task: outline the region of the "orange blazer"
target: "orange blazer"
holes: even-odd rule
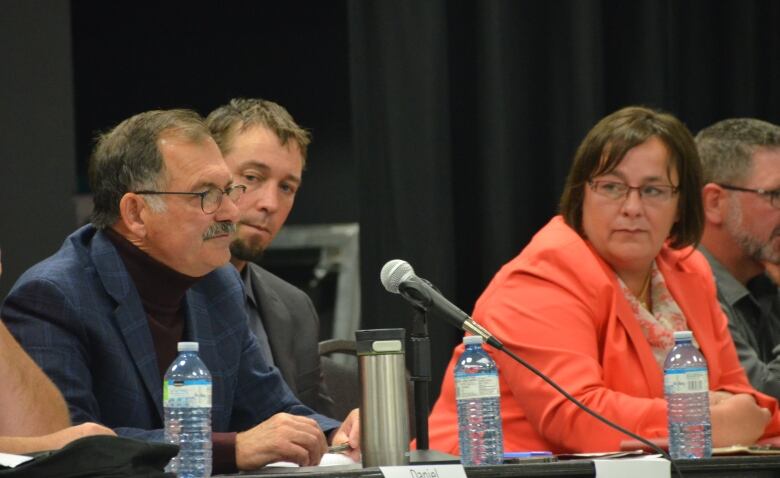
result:
[[[667,437],[667,416],[663,388],[663,374],[639,325],[619,286],[614,272],[577,233],[557,215],[538,233],[520,254],[500,269],[477,302],[473,318],[497,336],[507,347],[551,378],[588,407],[626,428],[647,438]],[[504,445],[506,451],[549,450],[558,453],[610,451],[619,449],[620,442],[629,438],[598,421],[578,408],[540,379],[505,355],[487,346],[499,369]],[[749,393],[773,414],[765,436],[780,435],[780,414],[775,400],[752,389],[739,362],[727,326],[727,321],[716,299],[716,291],[710,268],[702,255],[690,248],[674,250],[664,246],[656,261],[669,290],[681,309],[708,363],[710,389]],[[463,349],[462,344],[455,349],[444,379],[441,392],[429,420],[430,448],[446,452],[459,453],[453,369]]]

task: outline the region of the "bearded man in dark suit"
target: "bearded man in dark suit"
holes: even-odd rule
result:
[[[298,125],[286,109],[276,103],[261,99],[235,99],[215,110],[206,118],[209,127],[237,184],[246,185],[247,191],[239,206],[238,232],[230,246],[232,263],[239,270],[245,286],[250,325],[263,349],[266,361],[275,365],[298,398],[305,404],[321,413],[332,416],[333,403],[324,384],[318,350],[319,320],[310,298],[302,291],[255,264],[280,230],[292,209],[296,193],[300,187],[310,133]]]

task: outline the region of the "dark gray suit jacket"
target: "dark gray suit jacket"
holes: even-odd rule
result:
[[[322,374],[318,349],[319,331],[319,319],[309,296],[303,291],[254,263],[247,263],[248,271],[251,276],[252,290],[247,290],[247,296],[252,295],[258,307],[268,339],[275,364],[280,371],[284,379],[300,401],[323,415],[332,416],[333,402],[327,391]],[[256,330],[258,317],[249,310],[250,329]]]

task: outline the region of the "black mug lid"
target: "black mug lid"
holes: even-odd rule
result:
[[[377,329],[359,330],[355,332],[356,342],[356,347],[358,355],[365,354],[392,353],[403,353],[405,348],[405,336],[406,330],[402,328],[390,328],[386,329]],[[383,352],[374,347],[374,342],[383,342],[386,341],[396,341],[400,342],[400,350],[396,350]]]

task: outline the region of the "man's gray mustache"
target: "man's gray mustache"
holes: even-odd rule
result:
[[[236,231],[236,224],[232,222],[216,222],[210,226],[203,236],[203,240],[214,239],[212,238],[226,234],[234,234]]]

